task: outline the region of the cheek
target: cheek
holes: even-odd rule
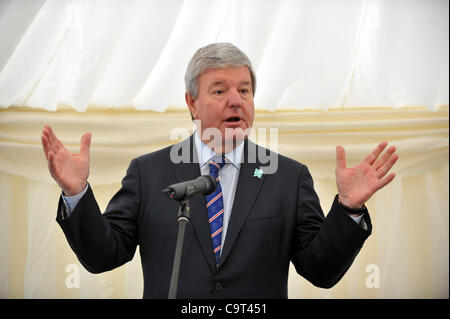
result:
[[[217,105],[212,104],[210,105],[209,105],[203,109],[203,116],[211,122],[220,122],[223,116],[223,108]]]
[[[202,121],[206,119],[208,115],[207,108],[203,103],[197,103],[196,106],[196,114],[198,118],[198,119],[202,120]]]
[[[205,126],[210,127],[217,126],[217,123],[220,123],[222,118],[222,114],[221,114],[220,110],[212,105],[204,105],[198,112],[199,120],[200,118]]]
[[[254,117],[254,106],[252,102],[251,105],[250,103],[246,109],[246,113],[248,120],[251,123],[249,124],[253,123]]]

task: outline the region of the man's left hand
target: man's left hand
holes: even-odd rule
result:
[[[340,146],[336,146],[336,181],[339,194],[339,198],[342,204],[353,209],[361,208],[365,203],[374,193],[388,184],[394,179],[396,173],[391,173],[386,176],[399,157],[395,152],[397,147],[391,146],[381,155],[384,149],[387,147],[388,143],[384,141],[379,144],[364,160],[357,165],[351,168],[346,168],[346,159],[344,147]]]

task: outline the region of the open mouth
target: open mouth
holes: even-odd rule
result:
[[[239,122],[240,120],[240,118],[238,117],[231,117],[227,119],[226,118],[226,122],[232,123],[235,122]]]

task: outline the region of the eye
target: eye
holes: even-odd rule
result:
[[[220,95],[224,93],[224,90],[216,90],[215,89],[214,94]]]
[[[240,93],[245,95],[249,93],[249,89],[242,89],[241,88]]]

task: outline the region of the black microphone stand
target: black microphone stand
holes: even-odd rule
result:
[[[190,217],[190,206],[189,199],[191,196],[191,192],[196,188],[189,189],[190,187],[189,185],[186,190],[185,196],[180,200],[180,206],[177,218],[178,224],[178,230],[176,246],[171,277],[169,291],[168,299],[176,299],[176,297],[178,286],[178,282],[180,266],[185,234],[185,229]]]

